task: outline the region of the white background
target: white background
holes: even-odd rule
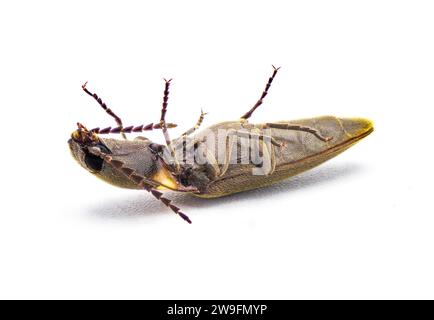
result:
[[[433,138],[434,90],[434,9],[432,1],[164,1],[71,1],[3,1],[0,5],[0,103],[2,120],[0,230],[0,298],[249,298],[350,298],[434,298]],[[324,115],[359,116],[374,119],[376,132],[346,152],[318,168],[272,187],[214,200],[198,199],[183,195],[168,194],[193,219],[192,226],[185,223],[145,192],[116,189],[92,177],[71,159],[66,142],[79,120],[90,127],[114,125],[110,118],[79,88],[85,80],[122,117],[126,126],[158,121],[163,89],[163,77],[174,77],[167,120],[180,124],[171,134],[179,134],[197,120],[201,107],[208,112],[204,125],[238,118],[257,100],[271,71],[271,63],[282,67],[264,104],[251,120],[259,122]],[[157,142],[164,142],[160,131],[147,135]]]

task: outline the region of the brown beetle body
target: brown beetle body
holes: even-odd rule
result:
[[[84,91],[94,97],[106,112],[115,118],[120,127],[88,130],[80,124],[69,141],[70,149],[74,158],[86,169],[96,176],[111,184],[124,188],[147,190],[185,220],[191,222],[187,216],[162,195],[161,190],[170,190],[189,193],[202,198],[215,198],[270,185],[310,169],[330,159],[344,151],[374,131],[371,121],[361,118],[339,118],[328,116],[292,121],[281,121],[273,123],[251,124],[247,120],[262,102],[278,69],[275,68],[260,99],[249,112],[242,116],[240,120],[220,123],[195,133],[206,115],[202,113],[197,124],[178,138],[171,140],[167,129],[176,126],[165,122],[170,81],[166,81],[161,119],[158,125],[124,127],[121,120],[105,105],[97,95],[91,93],[83,86]],[[162,129],[166,142],[166,146],[153,143],[148,138],[140,137],[133,140],[123,140],[99,137],[105,133],[118,133],[124,135],[131,132],[139,132],[153,129]]]
[[[213,174],[209,164],[194,165],[192,176],[185,185],[176,181],[176,177],[166,169],[169,165],[169,160],[158,162],[148,148],[152,144],[148,139],[125,140],[100,138],[101,142],[111,151],[112,158],[121,161],[141,175],[152,178],[162,184],[163,188],[175,190],[178,188],[191,186],[196,188],[199,192],[192,192],[195,196],[210,198],[222,196],[269,185],[315,167],[341,153],[373,131],[373,126],[369,120],[361,119],[348,119],[326,116],[317,118],[292,121],[283,121],[277,123],[289,123],[306,125],[315,128],[327,136],[333,136],[333,140],[326,142],[313,138],[309,133],[279,129],[272,129],[273,138],[284,145],[280,148],[274,148],[276,166],[273,173],[266,175],[252,175],[250,170],[256,166],[252,163],[246,164],[231,164],[224,175],[218,177]],[[92,172],[84,161],[84,153],[79,159],[80,164],[95,175],[106,182],[119,187],[133,189],[142,189],[142,188],[109,165],[103,164],[103,168],[97,172]],[[209,130],[228,129],[242,130],[246,128],[240,121],[216,124],[193,137],[190,141],[201,141]],[[70,140],[71,149],[73,154],[77,154],[74,143]],[[263,125],[251,124],[247,128],[259,128]],[[239,138],[238,145],[250,142]],[[225,163],[217,163],[218,167],[223,167]],[[217,154],[213,154],[216,160],[218,158]],[[214,144],[220,144],[217,140]]]
[[[267,186],[310,169],[330,159],[344,151],[357,142],[368,135],[373,131],[373,125],[369,120],[356,118],[348,119],[327,116],[293,121],[282,121],[277,123],[289,123],[311,127],[316,129],[324,135],[333,137],[332,141],[324,142],[305,132],[276,129],[271,129],[272,137],[282,144],[281,148],[273,146],[273,150],[275,158],[275,168],[272,174],[252,175],[251,170],[256,166],[253,164],[231,164],[223,176],[212,178],[212,174],[207,175],[211,178],[206,185],[201,184],[193,185],[201,191],[196,196],[208,198],[219,197],[256,188]],[[221,127],[225,129],[232,128],[237,130],[262,128],[264,124],[244,126],[239,122],[229,122],[214,125],[209,130],[216,130]],[[245,139],[239,139],[238,145],[250,142]],[[195,168],[199,171],[207,171],[203,168]],[[201,132],[196,139],[201,140]]]

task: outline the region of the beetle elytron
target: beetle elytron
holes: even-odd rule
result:
[[[260,98],[253,107],[238,120],[219,123],[197,133],[206,113],[202,112],[196,125],[176,139],[170,140],[169,130],[177,125],[165,122],[171,80],[165,80],[165,85],[161,116],[159,123],[139,126],[124,126],[121,120],[95,93],[90,93],[85,84],[81,87],[86,93],[94,98],[99,104],[117,123],[117,127],[88,129],[79,122],[68,143],[73,156],[79,164],[94,175],[109,183],[124,188],[147,190],[187,222],[192,223],[187,215],[165,198],[160,190],[170,190],[189,193],[201,197],[208,198],[219,197],[247,190],[267,186],[312,168],[337,155],[368,135],[373,131],[372,121],[361,118],[340,118],[328,116],[292,121],[281,121],[270,123],[252,124],[247,121],[256,109],[261,105],[279,68],[273,67],[273,72]],[[156,144],[144,137],[138,137],[133,140],[128,140],[125,135],[155,129],[161,130],[165,139],[165,145]],[[120,134],[124,139],[101,138],[102,134]],[[197,161],[198,157],[206,161]]]

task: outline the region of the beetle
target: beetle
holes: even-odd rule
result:
[[[202,111],[196,124],[176,139],[170,139],[169,129],[176,127],[176,124],[166,122],[166,117],[171,80],[165,80],[164,94],[160,121],[156,124],[133,126],[124,126],[121,119],[104,103],[98,95],[89,91],[86,82],[81,88],[94,99],[117,122],[117,127],[87,129],[80,122],[68,142],[73,158],[84,168],[97,177],[115,186],[132,189],[143,189],[149,192],[187,222],[191,223],[190,218],[168,199],[164,197],[162,191],[169,190],[186,193],[205,198],[215,198],[270,185],[310,169],[336,156],[373,132],[373,125],[370,120],[363,118],[342,118],[327,116],[298,120],[253,124],[248,121],[256,109],[262,104],[279,69],[273,66],[273,71],[259,99],[252,108],[237,120],[218,123],[198,132],[206,114]],[[165,145],[155,143],[145,137],[137,137],[130,141],[125,134],[142,132],[151,130],[161,130],[165,140]],[[123,139],[103,138],[104,134],[120,134]]]

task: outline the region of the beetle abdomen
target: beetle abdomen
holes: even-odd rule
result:
[[[298,125],[317,130],[321,136],[333,139],[324,142],[310,132],[273,128],[268,131],[273,139],[282,144],[281,148],[272,144],[270,152],[274,152],[275,170],[269,174],[258,174],[251,171],[258,167],[253,164],[230,164],[225,174],[216,178],[208,184],[207,188],[196,196],[209,198],[217,197],[270,185],[310,169],[334,157],[347,149],[368,135],[373,131],[373,125],[370,120],[359,118],[339,118],[327,116],[317,118],[289,121],[280,121],[275,123],[279,124]],[[254,128],[263,128],[264,124],[254,125]]]

